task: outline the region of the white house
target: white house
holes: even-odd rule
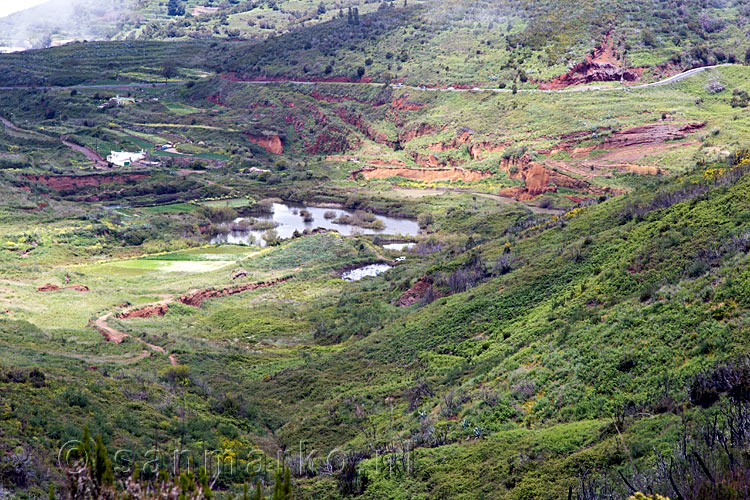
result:
[[[142,151],[136,153],[134,152],[112,151],[110,155],[107,156],[107,161],[108,163],[123,167],[128,166],[145,158],[145,151],[141,150]]]
[[[118,106],[122,106],[135,103],[136,102],[135,98],[127,97],[122,97],[118,95],[110,100]]]

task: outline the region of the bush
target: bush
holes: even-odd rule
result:
[[[429,213],[423,213],[418,215],[417,221],[420,228],[423,229],[427,229],[434,221],[433,215]]]

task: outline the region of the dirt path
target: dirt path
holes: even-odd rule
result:
[[[107,161],[97,152],[91,148],[86,146],[83,146],[67,141],[67,136],[62,136],[61,139],[63,144],[71,149],[84,155],[88,159],[94,163],[98,167],[102,168],[106,168],[108,165]]]
[[[8,129],[19,134],[23,134],[34,137],[41,138],[48,141],[53,140],[52,138],[32,130],[23,129],[17,126],[9,120],[5,118],[0,116],[0,122],[2,122],[6,129]]]
[[[104,337],[108,341],[118,344],[122,343],[125,338],[130,336],[126,333],[120,331],[109,326],[107,323],[112,313],[108,313],[94,320],[94,325]]]
[[[136,315],[130,317],[148,317],[156,315],[164,315],[169,304],[176,301],[197,307],[201,306],[203,301],[212,298],[223,297],[246,291],[251,291],[272,286],[293,279],[288,277],[283,279],[220,289],[213,289],[191,290],[186,294],[179,296],[168,294],[161,295],[162,300],[154,303],[127,308],[118,313],[118,317],[132,313],[150,311],[144,315]],[[134,337],[107,324],[114,313],[109,312],[94,320],[93,324],[107,341],[119,344],[123,342],[125,338],[131,337],[140,342],[150,350],[162,354],[167,354],[166,348],[149,343],[137,337]],[[176,354],[170,354],[168,358],[172,366],[176,366],[178,362]]]

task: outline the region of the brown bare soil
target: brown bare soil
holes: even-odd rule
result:
[[[431,134],[435,133],[439,128],[430,124],[425,123],[421,123],[401,133],[399,137],[400,144],[404,144],[414,139],[422,136]]]
[[[454,167],[452,168],[434,168],[428,169],[406,168],[388,168],[366,167],[351,173],[351,178],[353,179],[360,174],[369,179],[382,179],[392,177],[401,177],[414,180],[431,182],[438,181],[452,181],[474,182],[492,176],[491,173]]]
[[[546,193],[555,193],[559,187],[565,187],[586,194],[599,194],[620,192],[614,188],[594,186],[585,180],[575,178],[549,168],[543,164],[531,161],[528,155],[501,160],[500,168],[505,169],[511,179],[520,179],[524,181],[524,186],[517,186],[501,190],[499,195],[511,197],[519,201],[528,201]]]
[[[167,312],[169,308],[168,303],[159,303],[136,309],[130,310],[122,312],[116,315],[116,318],[121,319],[144,318],[155,316],[164,316]]]
[[[399,307],[408,307],[418,303],[425,297],[432,285],[432,281],[427,277],[422,277],[408,290],[401,295],[394,304]]]
[[[217,289],[212,288],[194,291],[181,295],[177,300],[181,303],[195,307],[201,307],[204,301],[213,298],[224,297],[245,292],[270,287],[288,281],[294,277],[287,277],[267,282],[255,283]]]
[[[547,82],[541,82],[539,88],[543,90],[555,90],[577,85],[598,82],[626,81],[631,82],[639,80],[643,70],[642,68],[622,68],[620,59],[614,48],[613,32],[609,32],[605,37],[600,46],[582,62],[575,66],[567,73]]]
[[[48,283],[44,285],[37,288],[37,292],[53,292],[57,291],[64,289],[58,285]],[[90,291],[87,286],[78,284],[67,286],[63,288],[69,290],[80,292],[88,292]]]
[[[694,123],[680,124],[665,122],[657,122],[615,132],[599,147],[602,149],[607,149],[622,148],[642,145],[663,143],[669,141],[684,139],[687,135],[705,127],[706,123]]]
[[[284,151],[282,139],[277,135],[259,135],[247,134],[247,137],[250,142],[264,148],[268,152],[272,154],[283,154]]]

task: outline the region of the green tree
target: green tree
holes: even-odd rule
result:
[[[177,76],[177,67],[175,63],[170,60],[166,60],[162,68],[161,74],[165,77],[165,82],[168,83],[169,79]]]
[[[277,468],[275,474],[275,479],[274,490],[272,500],[293,500],[293,497],[291,481],[291,469],[287,466],[282,468]]]
[[[750,47],[749,47],[746,52],[745,55],[745,63],[748,65],[750,65]]]
[[[185,8],[181,1],[182,0],[169,0],[167,7],[167,12],[169,16],[180,16],[185,14]]]
[[[263,500],[263,497],[261,483],[260,481],[257,481],[256,484],[255,492],[253,500]]]
[[[106,447],[103,442],[101,435],[97,435],[96,439],[93,466],[93,478],[95,483],[99,486],[111,486],[114,482],[113,468],[112,463],[108,456]]]
[[[77,458],[78,458],[84,461],[84,463],[89,464],[91,460],[92,451],[91,446],[91,437],[90,430],[88,424],[84,424],[83,433],[81,440],[77,448]]]

